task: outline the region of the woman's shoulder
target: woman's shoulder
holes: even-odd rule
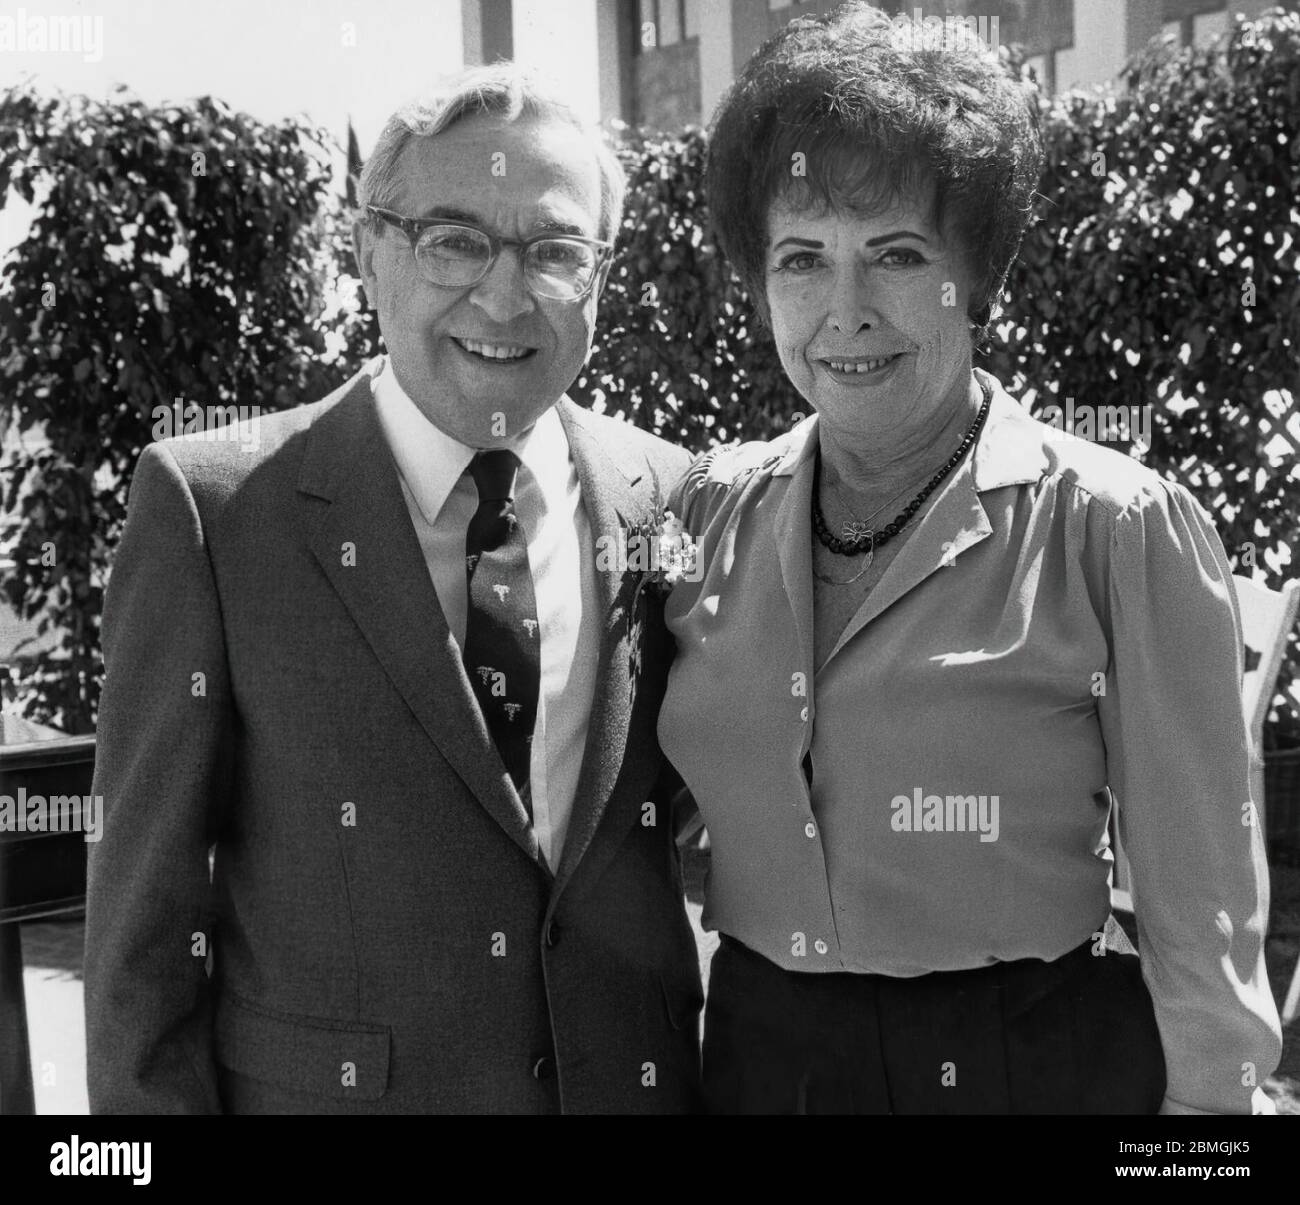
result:
[[[1124,529],[1160,524],[1172,530],[1191,524],[1202,527],[1212,521],[1190,489],[1158,472],[1140,456],[1129,454],[1102,441],[1075,434],[1072,428],[1080,410],[1096,411],[1099,429],[1104,416],[1109,431],[1120,407],[1075,407],[1067,426],[1030,414],[1025,405],[994,380],[995,404],[986,433],[990,445],[980,450],[977,477],[983,489],[996,484],[1025,483],[1041,498],[1063,499],[1080,519],[1120,536]],[[1129,416],[1126,428],[1144,439],[1134,445],[1139,451],[1151,449],[1150,430]],[[1044,413],[1049,416],[1055,412],[1050,406]]]
[[[1167,507],[1176,496],[1189,493],[1144,463],[1142,459],[1099,441],[1075,434],[1072,429],[1030,413],[1023,402],[994,380],[995,405],[986,434],[992,444],[977,455],[981,463],[976,476],[987,485],[996,482],[1037,482],[1039,486],[1070,494],[1087,509],[1095,507],[1115,519],[1140,512],[1153,505]]]
[[[809,419],[773,440],[758,440],[717,446],[695,459],[674,492],[671,509],[687,523],[688,530],[700,530],[710,514],[729,498],[758,481],[766,478],[798,458],[809,436]]]
[[[1047,463],[1046,478],[1069,490],[1081,495],[1090,503],[1098,506],[1115,521],[1139,516],[1153,509],[1166,510],[1172,505],[1180,507],[1189,502],[1196,506],[1194,497],[1184,486],[1163,476],[1136,457],[1098,443],[1052,430],[1040,423],[1050,433],[1043,446]]]

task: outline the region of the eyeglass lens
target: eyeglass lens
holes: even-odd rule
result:
[[[492,260],[491,242],[484,233],[467,228],[435,225],[422,232],[417,249],[417,260],[435,283],[451,286],[465,286],[476,283],[486,275]],[[526,282],[540,295],[556,298],[571,298],[585,292],[598,265],[595,249],[581,242],[558,237],[530,243],[525,252],[523,265]]]

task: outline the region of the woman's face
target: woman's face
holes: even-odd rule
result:
[[[971,277],[958,248],[932,225],[930,203],[901,199],[877,215],[793,207],[779,200],[770,209],[767,261],[767,298],[778,353],[789,379],[829,427],[874,444],[922,444],[945,425],[970,394],[971,348],[967,311]]]

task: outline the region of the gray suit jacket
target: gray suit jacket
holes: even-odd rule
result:
[[[654,728],[672,651],[657,602],[635,592],[636,574],[600,574],[605,619],[592,718],[571,822],[559,867],[551,874],[482,719],[419,549],[369,388],[370,367],[326,400],[263,418],[255,455],[229,443],[170,440],[147,447],[138,466],[104,611],[105,679],[94,791],[105,799],[104,837],[90,852],[85,981],[90,1102],[95,1112],[686,1112],[697,1102],[699,976],[666,802],[655,795],[662,764]],[[566,399],[559,404],[595,536],[610,535],[650,517],[653,468],[667,487],[690,462],[687,453],[626,424],[583,410]]]

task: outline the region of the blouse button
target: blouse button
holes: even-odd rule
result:
[[[814,839],[816,836],[816,826],[811,820],[806,824],[804,832],[809,839]]]
[[[827,953],[828,949],[827,943],[823,940],[818,939],[814,944],[814,947],[817,953],[823,955]]]

